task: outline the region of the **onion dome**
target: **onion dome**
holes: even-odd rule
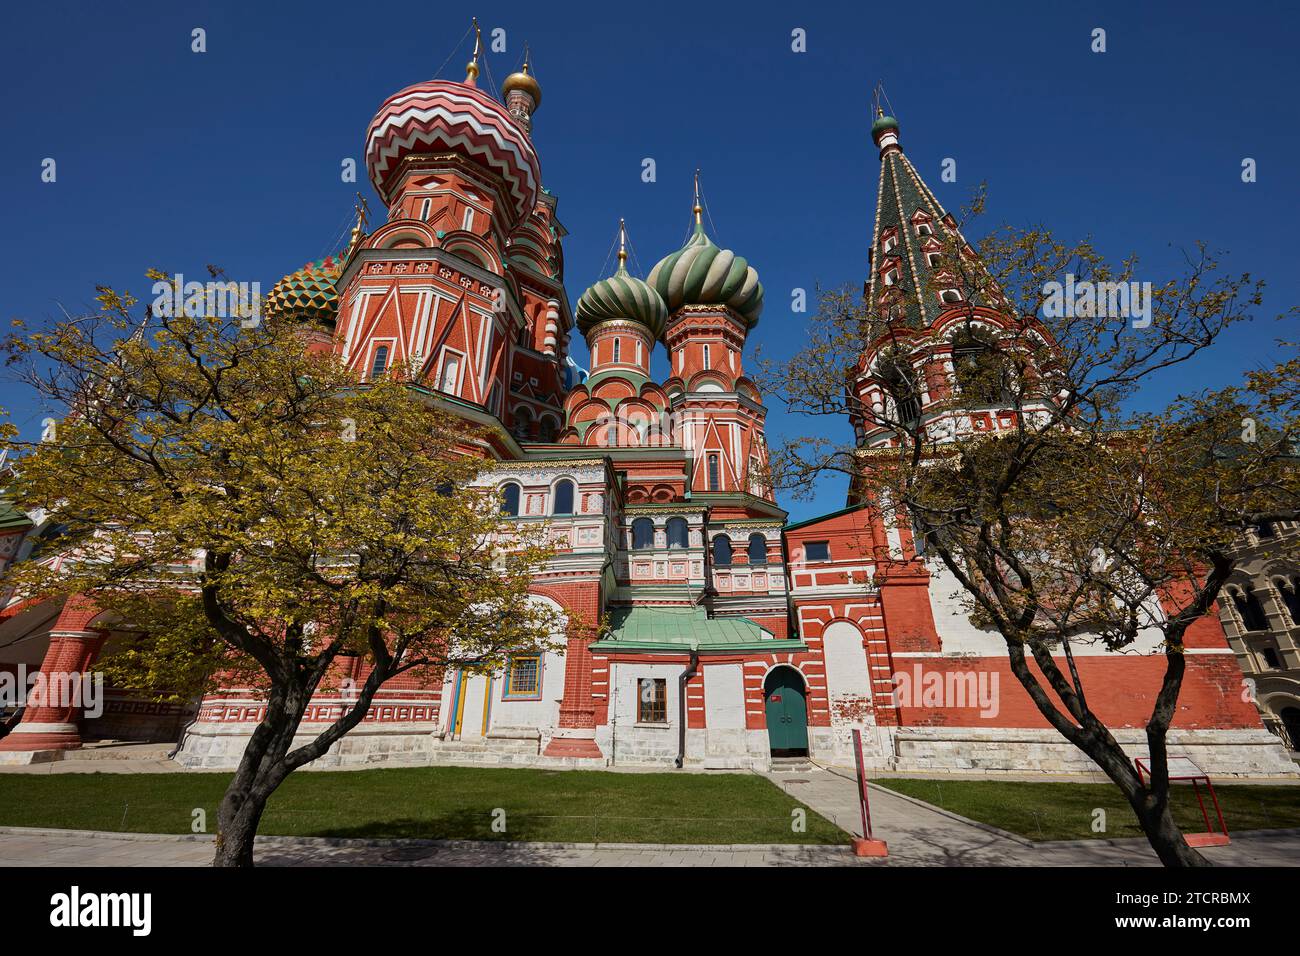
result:
[[[656,341],[662,333],[667,319],[667,309],[660,295],[645,282],[631,275],[621,264],[615,274],[594,284],[585,291],[579,300],[575,314],[578,330],[584,334],[601,322],[616,319],[630,320],[645,326]]]
[[[516,221],[534,210],[540,191],[540,169],[537,155],[527,135],[501,103],[471,84],[476,67],[467,83],[433,80],[415,84],[388,97],[372,120],[366,134],[366,161],[371,181],[381,196],[390,201],[395,183],[394,175],[406,155],[455,151],[502,180]]]
[[[503,100],[507,100],[511,92],[517,90],[526,93],[532,98],[534,111],[541,106],[541,89],[536,79],[530,74],[528,63],[524,62],[521,71],[510,74],[503,83],[501,93]]]
[[[633,276],[626,269],[627,247],[625,223],[620,219],[619,236],[618,268],[614,275],[599,281],[587,289],[579,299],[575,312],[575,318],[579,331],[584,335],[601,322],[619,319],[636,322],[646,327],[655,341],[659,338],[666,324],[667,309],[661,296],[645,282]]]
[[[300,269],[283,277],[271,288],[266,305],[267,313],[274,317],[286,317],[309,321],[333,324],[337,313],[337,294],[336,283],[342,271],[343,261],[337,257],[328,257],[307,264]]]
[[[763,289],[756,272],[745,259],[728,250],[721,249],[705,234],[698,214],[693,235],[683,248],[662,259],[651,271],[647,281],[664,300],[670,313],[685,305],[723,305],[740,315],[750,329],[756,324],[763,305]]]
[[[881,111],[877,118],[874,122],[871,128],[873,139],[881,132],[885,130],[891,130],[895,133],[899,131],[899,126],[898,122],[894,117],[885,115]]]

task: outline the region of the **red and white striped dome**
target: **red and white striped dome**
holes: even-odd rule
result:
[[[366,160],[372,183],[385,199],[390,199],[388,179],[405,156],[412,153],[458,151],[502,179],[513,205],[514,218],[521,219],[534,209],[540,192],[540,170],[537,156],[526,134],[519,128],[501,103],[477,88],[459,83],[435,80],[418,83],[396,93],[384,102],[369,126],[366,139]]]

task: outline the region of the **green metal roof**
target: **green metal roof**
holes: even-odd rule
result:
[[[25,513],[15,508],[10,501],[0,498],[0,530],[10,530],[20,528],[29,527],[33,524]]]
[[[634,606],[611,609],[611,634],[591,646],[593,650],[612,652],[629,650],[683,652],[695,649],[702,653],[751,651],[774,652],[799,652],[808,649],[800,640],[777,640],[772,633],[750,619],[741,617],[708,617],[703,608],[677,608]]]

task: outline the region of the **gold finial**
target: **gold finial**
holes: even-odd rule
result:
[[[476,80],[479,73],[478,59],[481,52],[481,31],[477,22],[477,17],[472,17],[472,23],[475,34],[475,44],[471,60],[466,67],[466,77],[465,84],[472,86],[476,86]]]
[[[524,55],[522,67],[522,72],[526,75],[528,75],[530,71],[529,62],[530,55],[528,42],[525,42],[524,51]]]
[[[696,226],[702,226],[702,211],[700,188],[700,169],[697,167],[694,177],[694,203],[693,210]]]
[[[355,207],[356,221],[351,231],[349,243],[342,256],[342,261],[347,261],[361,242],[365,226],[368,222],[369,213],[367,201],[358,191]]]
[[[627,257],[626,244],[626,236],[625,223],[624,219],[620,218],[619,231],[619,249],[618,253],[619,271],[624,270]]]

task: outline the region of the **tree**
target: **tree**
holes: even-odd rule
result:
[[[27,381],[66,414],[41,443],[7,442],[20,456],[12,495],[26,508],[42,508],[61,529],[59,560],[15,565],[9,582],[21,596],[79,595],[139,635],[108,668],[116,680],[157,695],[183,693],[233,679],[250,680],[264,693],[265,709],[219,806],[216,866],[251,866],[254,835],[269,798],[290,773],[317,758],[364,718],[378,689],[401,674],[439,678],[444,668],[495,669],[514,651],[550,646],[559,622],[528,597],[528,582],[549,554],[543,542],[521,531],[503,532],[497,495],[475,484],[489,465],[473,452],[476,436],[461,420],[434,408],[428,393],[400,372],[360,384],[330,354],[304,348],[303,328],[279,317],[258,323],[210,316],[196,305],[137,323],[131,298],[101,288],[99,314],[56,321],[48,330],[11,335],[7,350]],[[305,741],[295,740],[313,693],[340,680],[336,666],[345,655],[363,659],[359,687],[341,686],[349,703],[332,723]]]
[[[1167,865],[1200,865],[1206,861],[1184,841],[1170,814],[1166,741],[1185,673],[1187,635],[1214,609],[1244,529],[1265,520],[1295,520],[1300,514],[1296,462],[1297,412],[1295,360],[1252,375],[1243,387],[1186,396],[1158,414],[1127,413],[1144,382],[1199,355],[1262,302],[1262,284],[1247,276],[1225,277],[1203,247],[1186,259],[1187,273],[1150,290],[1146,314],[1114,310],[1115,300],[1134,305],[1137,260],[1111,265],[1087,241],[1067,246],[1042,229],[996,231],[975,252],[953,222],[946,224],[943,251],[924,295],[943,289],[950,306],[932,328],[908,327],[895,304],[918,290],[872,287],[861,302],[845,289],[824,295],[806,347],[785,364],[764,366],[763,378],[795,413],[849,416],[858,439],[847,446],[820,435],[783,443],[772,464],[779,485],[807,493],[826,472],[848,474],[853,498],[871,502],[888,522],[911,523],[929,561],[938,562],[958,581],[971,621],[1003,637],[1012,672],[1051,726],[1091,758],[1123,792],[1157,855]],[[1145,728],[1153,775],[1145,782],[1092,706],[1074,652],[1085,641],[1117,653],[1161,648],[1166,667]],[[979,432],[970,412],[991,411],[1011,426]],[[1060,301],[1066,274],[1083,294]],[[981,193],[969,213],[982,211]]]

